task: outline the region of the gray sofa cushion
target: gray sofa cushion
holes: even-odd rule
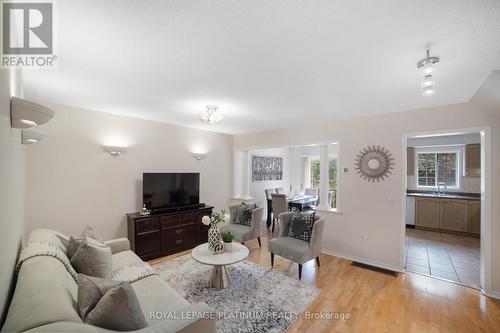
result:
[[[66,245],[66,250],[67,256],[71,259],[76,252],[78,248],[82,245],[84,239],[87,239],[88,241],[92,241],[92,242],[104,245],[104,242],[100,236],[91,227],[87,226],[82,233],[82,234],[81,238],[74,238],[72,235],[69,239]]]
[[[112,255],[110,247],[96,242],[86,237],[83,242],[70,260],[72,265],[78,273],[103,278],[109,278],[112,270]]]
[[[128,331],[140,329],[146,327],[147,325],[136,295],[129,283],[109,280],[79,274],[78,279],[78,306],[80,314],[86,323],[109,329],[121,331]]]

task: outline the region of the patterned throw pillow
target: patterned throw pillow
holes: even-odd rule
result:
[[[297,210],[292,210],[292,220],[288,236],[299,239],[304,241],[309,242],[312,235],[312,231],[315,220],[315,213],[303,213]]]
[[[234,223],[243,225],[250,226],[252,222],[252,212],[256,207],[255,203],[254,205],[247,205],[243,202],[238,208],[236,216]]]

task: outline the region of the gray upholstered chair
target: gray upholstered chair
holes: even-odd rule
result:
[[[280,187],[275,189],[276,193],[281,194],[285,194],[285,192],[284,188]]]
[[[265,189],[265,192],[266,200],[270,200],[271,199],[271,195],[272,193],[276,193],[275,189]]]
[[[275,224],[275,222],[278,218],[281,213],[288,212],[288,203],[286,194],[278,193],[273,193],[271,194],[272,202],[272,209],[273,215],[272,228],[272,232],[274,232]]]
[[[315,259],[318,266],[320,266],[319,256],[321,251],[321,244],[324,228],[324,219],[320,218],[314,223],[311,238],[309,242],[304,241],[293,237],[288,236],[292,220],[293,213],[287,212],[279,215],[279,237],[268,241],[268,249],[271,254],[271,268],[274,263],[274,255],[276,254],[292,261],[298,264],[299,279],[301,279],[302,273],[302,264],[310,260]]]
[[[317,188],[305,188],[304,195],[310,196],[314,197],[319,198],[319,189]],[[318,200],[317,199],[313,206],[306,207],[309,209],[315,210],[315,206],[317,206],[318,202]]]
[[[311,196],[315,196],[316,198],[319,194],[318,188],[305,188],[304,195]]]
[[[257,238],[260,248],[261,246],[261,242],[260,237],[262,233],[261,227],[262,227],[263,216],[264,208],[260,207],[253,209],[252,214],[252,222],[250,226],[239,224],[234,223],[235,221],[237,212],[240,205],[234,205],[229,207],[230,211],[230,222],[226,225],[221,228],[221,231],[229,231],[233,235],[235,239],[239,240],[243,245],[245,241],[251,240]]]

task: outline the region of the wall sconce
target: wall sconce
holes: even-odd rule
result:
[[[198,153],[193,153],[193,157],[197,160],[200,161],[206,158],[206,154]]]
[[[45,138],[46,134],[45,132],[40,132],[29,130],[22,130],[22,144],[32,144],[37,143],[41,141]]]
[[[112,156],[118,156],[123,154],[128,150],[124,147],[112,146],[104,146],[104,151],[108,153]]]
[[[54,116],[55,112],[51,109],[42,105],[23,99],[15,97],[11,97],[11,127],[15,128],[24,129],[30,128],[34,126],[39,125],[46,123],[51,120]]]

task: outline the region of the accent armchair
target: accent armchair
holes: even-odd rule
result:
[[[258,207],[252,210],[252,221],[250,226],[239,224],[234,223],[235,221],[237,212],[240,205],[234,205],[229,207],[230,213],[230,222],[226,225],[221,228],[221,231],[229,232],[233,235],[235,239],[239,240],[243,245],[245,241],[251,240],[257,238],[260,248],[261,246],[261,241],[260,237],[262,233],[262,226],[264,207]]]
[[[318,266],[320,266],[319,256],[321,251],[321,244],[324,228],[324,219],[321,218],[316,221],[313,226],[311,238],[309,242],[288,236],[292,220],[293,213],[288,212],[279,215],[279,237],[268,241],[268,248],[271,255],[271,268],[274,263],[274,255],[277,254],[298,264],[299,280],[302,276],[302,264],[310,260],[315,259]]]

